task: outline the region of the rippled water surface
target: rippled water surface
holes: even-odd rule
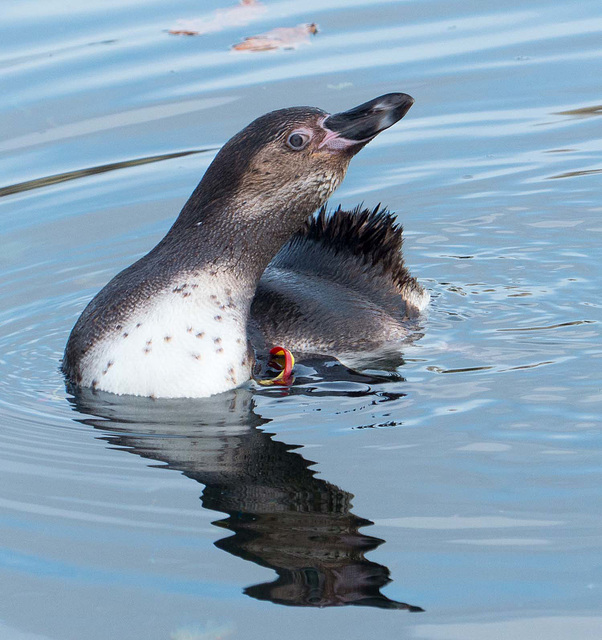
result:
[[[246,26],[215,21],[225,1],[93,0],[83,3],[3,1],[0,46],[0,222],[2,233],[0,300],[0,638],[12,640],[287,638],[586,639],[602,637],[601,373],[602,109],[602,9],[599,0],[482,2],[343,0],[269,1]],[[371,143],[354,161],[331,205],[387,204],[405,224],[407,262],[433,295],[422,338],[407,348],[396,376],[375,370],[361,376],[334,362],[302,364],[291,392],[245,388],[204,401],[129,400],[106,394],[67,395],[58,367],[69,329],[88,300],[112,275],[148,250],[165,232],[221,144],[257,115],[282,106],[309,104],[337,112],[389,91],[405,91],[417,99],[406,119]],[[229,49],[244,36],[315,21],[320,32],[294,50],[238,54]],[[222,29],[194,38],[166,33],[182,19],[217,25]]]

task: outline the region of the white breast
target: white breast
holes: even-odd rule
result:
[[[250,378],[252,370],[252,359],[248,354],[246,334],[247,303],[237,301],[228,287],[216,288],[214,280],[207,276],[180,283],[155,296],[129,320],[95,344],[83,358],[81,369],[83,376],[82,385],[120,394],[160,397],[204,397],[236,387]]]

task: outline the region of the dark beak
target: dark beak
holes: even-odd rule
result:
[[[321,145],[330,146],[329,141],[339,140],[338,149],[343,140],[347,142],[349,147],[353,147],[356,143],[361,146],[369,141],[382,131],[390,127],[404,117],[414,102],[412,97],[403,93],[391,93],[379,97],[344,112],[328,116],[323,123],[323,127],[329,131]]]

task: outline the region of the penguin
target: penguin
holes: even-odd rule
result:
[[[416,317],[428,302],[428,294],[406,269],[401,253],[402,231],[391,214],[382,209],[326,212],[323,206],[344,178],[351,158],[378,134],[402,119],[415,101],[405,93],[389,93],[333,116],[314,107],[293,107],[273,111],[254,120],[221,148],[165,237],[142,258],[116,275],[88,304],[74,326],[66,346],[61,368],[71,388],[85,387],[113,393],[162,398],[206,397],[237,387],[253,377],[254,350],[279,343],[301,356],[308,353],[330,355],[375,349],[382,345],[402,342],[408,335],[407,320]]]

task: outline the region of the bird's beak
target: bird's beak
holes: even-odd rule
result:
[[[355,153],[382,131],[390,127],[404,117],[414,102],[412,97],[403,93],[391,93],[376,98],[347,111],[327,116],[322,124],[326,134],[318,147],[336,151],[347,149]]]

